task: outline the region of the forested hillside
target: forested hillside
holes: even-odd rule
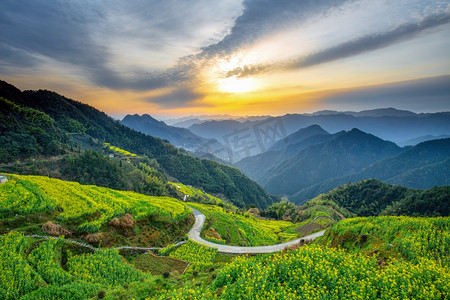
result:
[[[387,184],[375,179],[365,180],[340,186],[325,194],[320,195],[314,199],[309,201],[303,206],[305,208],[316,205],[328,205],[344,213],[348,212],[347,216],[365,216],[391,215],[424,216],[432,217],[439,216],[450,216],[450,186],[441,186],[426,190],[413,189],[395,185]]]
[[[363,132],[357,129],[352,130],[342,134],[338,134],[328,142],[316,144],[302,150],[292,157],[280,163],[271,169],[260,182],[269,192],[280,195],[290,195],[294,194],[300,190],[327,179],[353,173],[366,167],[373,163],[399,153],[403,150],[393,143]]]
[[[225,147],[216,140],[203,138],[193,133],[189,129],[166,125],[163,121],[159,121],[147,114],[139,115],[135,114],[133,115],[126,115],[121,121],[122,124],[139,132],[166,140],[177,147],[181,147],[197,155],[208,155],[215,160],[219,159],[213,154],[212,149],[223,148]],[[224,149],[223,154],[228,153]]]
[[[290,197],[291,201],[300,204],[315,197],[321,193],[325,193],[340,185],[365,179],[375,178],[387,183],[404,185],[408,187],[426,189],[449,184],[450,164],[450,139],[440,139],[423,142],[413,147],[407,148],[399,154],[389,158],[376,162],[364,169],[345,176],[341,176],[327,179],[307,187],[298,192]]]
[[[212,161],[195,158],[158,138],[142,134],[126,127],[91,106],[64,97],[56,93],[42,90],[36,91],[21,91],[5,82],[0,82],[0,93],[2,109],[0,113],[1,120],[0,127],[1,136],[0,153],[0,163],[10,163],[17,159],[21,159],[39,156],[43,157],[68,153],[71,147],[92,148],[98,141],[103,148],[103,143],[109,143],[133,153],[155,159],[157,168],[167,176],[175,178],[181,182],[201,188],[210,193],[221,194],[232,203],[239,206],[254,204],[260,207],[266,207],[275,201],[264,189],[241,173],[238,169],[226,166]]]

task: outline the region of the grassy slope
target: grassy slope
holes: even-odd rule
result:
[[[70,182],[38,176],[8,175],[9,181],[0,185],[0,226],[1,232],[6,232],[8,227],[29,233],[42,233],[41,226],[47,221],[57,222],[77,236],[98,231],[111,233],[112,243],[124,243],[144,246],[157,244],[161,245],[183,237],[190,228],[192,221],[190,209],[182,202],[172,198],[149,196],[127,191],[119,191],[95,186],[81,185],[75,182]],[[135,222],[132,232],[124,235],[116,231],[107,224],[112,218],[121,216],[127,213],[131,214]]]
[[[211,204],[224,206],[226,204],[223,200],[219,198],[206,193],[199,189],[194,187],[185,185],[181,183],[168,182],[168,184],[169,184],[176,188],[176,190],[182,194],[181,196],[188,195],[189,197],[185,200],[194,201],[195,199],[199,200],[199,202]],[[228,204],[228,206],[232,207],[236,208],[230,204]]]
[[[67,257],[67,271],[52,263],[47,266],[56,273],[66,272],[70,276],[75,276],[75,282],[63,286],[47,282],[43,283],[47,269],[33,265],[31,258],[41,246],[32,246],[31,238],[23,240],[19,237],[7,251],[2,251],[1,268],[22,266],[23,274],[14,281],[5,277],[12,287],[23,285],[25,293],[33,291],[28,297],[38,299],[35,295],[48,295],[58,292],[74,292],[74,286],[80,291],[86,290],[86,294],[96,294],[101,289],[106,290],[106,299],[150,298],[155,299],[239,299],[281,299],[292,298],[313,299],[322,298],[333,299],[354,298],[375,299],[411,298],[420,299],[445,299],[450,296],[450,278],[448,254],[450,242],[450,218],[371,217],[345,219],[332,226],[326,235],[314,245],[274,254],[251,256],[243,256],[233,259],[208,252],[202,245],[187,244],[170,255],[193,261],[181,277],[180,272],[184,264],[151,255],[150,260],[154,264],[164,263],[170,275],[166,278],[137,273],[118,259],[114,252],[107,251],[98,255],[73,255],[55,246],[53,258],[59,255]],[[114,274],[92,270],[92,275],[83,270],[93,264],[106,264],[104,268],[109,268],[107,261],[112,261],[112,266],[124,271]],[[149,270],[153,268],[146,266],[149,254],[136,257],[133,265]],[[4,247],[4,239],[9,237],[4,235],[0,240],[0,247]],[[92,285],[93,279],[101,285]],[[36,290],[39,285],[45,286]]]
[[[379,217],[362,217],[346,219],[339,222],[328,230],[326,234],[316,242],[325,246],[334,247],[338,246],[352,253],[360,253],[366,255],[375,255],[380,262],[384,262],[401,259],[416,262],[421,258],[425,258],[437,261],[446,267],[450,267],[450,217],[427,218],[423,218],[384,216]]]
[[[149,276],[135,269],[124,261],[115,249],[103,249],[89,254],[74,254],[64,247],[63,240],[46,240],[41,243],[25,237],[21,233],[14,232],[0,237],[0,299],[17,299],[22,295],[26,295],[25,299],[73,299],[85,299],[95,294],[101,288],[109,289],[119,285],[130,283],[139,280],[148,278]]]

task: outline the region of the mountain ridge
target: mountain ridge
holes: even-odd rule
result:
[[[450,139],[441,139],[423,142],[413,147],[409,147],[397,155],[379,161],[353,174],[328,179],[305,188],[292,195],[291,200],[296,203],[302,203],[322,193],[327,192],[340,185],[350,182],[354,182],[365,179],[374,178],[390,184],[401,184],[411,188],[430,188],[434,186],[448,185],[448,180],[450,172]]]
[[[349,174],[361,169],[377,161],[391,156],[402,151],[400,147],[391,142],[384,140],[355,128],[349,131],[335,137],[327,142],[310,146],[302,150],[294,156],[284,161],[272,169],[270,174],[261,179],[260,183],[264,186],[272,193],[280,195],[280,193],[292,194],[300,189],[318,181],[345,174]]]
[[[265,207],[271,204],[275,199],[256,183],[248,178],[237,169],[208,160],[198,159],[175,147],[159,138],[142,134],[123,125],[93,107],[74,100],[69,99],[54,92],[42,90],[34,91],[22,91],[3,81],[0,84],[0,97],[7,97],[13,100],[1,100],[1,106],[10,109],[0,111],[2,115],[0,126],[2,143],[6,148],[2,148],[3,153],[9,153],[11,159],[36,157],[36,155],[62,154],[68,151],[71,145],[79,145],[74,135],[81,135],[91,140],[96,139],[102,142],[106,142],[139,155],[144,155],[156,161],[155,165],[169,176],[175,178],[184,183],[202,188],[211,194],[222,194],[231,202],[239,206],[254,204],[260,207]],[[51,134],[45,134],[49,130],[40,127],[41,120],[48,120],[48,128],[56,130]],[[34,114],[30,124],[23,124],[24,117],[30,114]],[[35,145],[32,151],[21,157],[21,151]],[[45,149],[50,149],[48,153],[39,149],[45,141],[48,145]],[[11,151],[14,146],[19,147],[17,152]],[[30,146],[30,139],[35,141]]]

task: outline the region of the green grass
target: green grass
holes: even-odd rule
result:
[[[256,246],[276,244],[296,238],[300,235],[294,229],[299,225],[284,221],[276,221],[259,219],[250,214],[244,213],[240,213],[229,211],[217,206],[194,203],[187,203],[191,206],[202,212],[206,217],[206,222],[201,234],[205,238],[205,233],[210,228],[214,228],[214,231],[219,234],[221,239],[226,241],[227,244],[246,246]]]
[[[181,193],[184,198],[184,195],[188,195],[187,201],[195,202],[199,202],[207,204],[211,204],[215,205],[226,206],[230,208],[235,208],[233,205],[226,203],[221,199],[204,192],[201,190],[197,188],[190,186],[185,185],[181,183],[167,182],[171,185],[177,189],[177,191]]]
[[[188,243],[182,245],[169,254],[171,255],[169,256],[179,259],[187,261],[194,263],[210,263],[214,262],[217,253],[217,249],[214,249],[188,239]]]
[[[148,272],[153,275],[161,275],[167,272],[172,272],[176,271],[177,274],[182,274],[188,264],[186,261],[181,260],[171,257],[161,256],[157,256],[152,253],[146,253],[138,256],[134,259],[133,264],[135,268],[144,272]]]

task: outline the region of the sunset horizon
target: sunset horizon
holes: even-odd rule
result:
[[[450,60],[447,51],[450,47],[450,4],[446,1],[398,1],[394,3],[374,3],[370,1],[343,1],[305,1],[224,1],[211,7],[205,0],[189,4],[177,1],[148,4],[144,1],[135,1],[133,6],[114,1],[110,5],[88,2],[63,3],[35,2],[26,4],[14,1],[5,1],[1,3],[0,78],[22,89],[47,89],[93,106],[116,118],[131,114],[147,114],[169,118],[196,115],[230,114],[235,116],[252,115],[281,115],[289,113],[310,113],[321,110],[354,111],[388,107],[416,112],[450,111]]]

